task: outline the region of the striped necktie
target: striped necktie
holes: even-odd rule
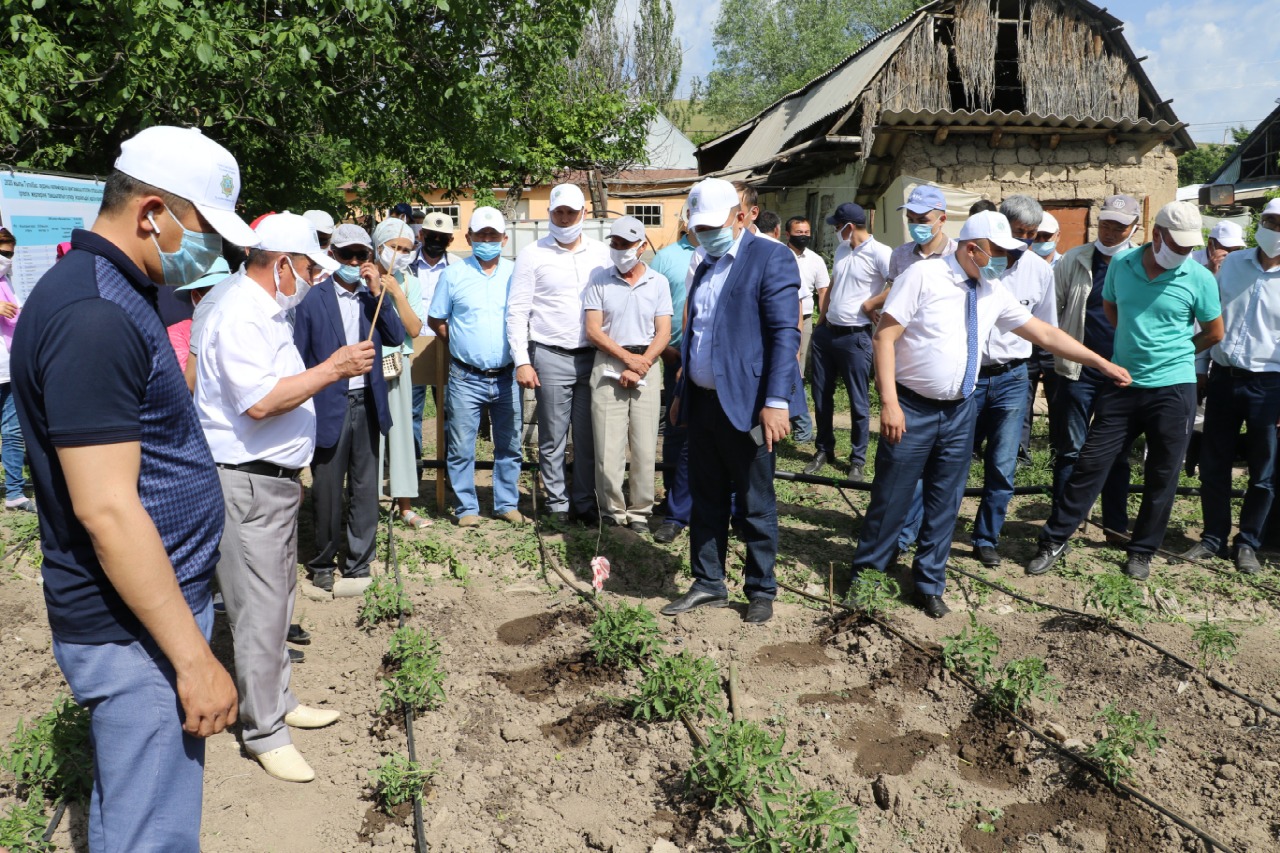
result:
[[[961,388],[962,398],[966,398],[975,390],[978,370],[979,348],[977,314],[977,296],[978,282],[975,278],[967,279],[966,300],[967,357],[966,366]]]

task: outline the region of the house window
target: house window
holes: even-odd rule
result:
[[[634,217],[646,226],[661,226],[663,221],[663,210],[661,204],[626,204],[625,209],[626,215]]]
[[[455,229],[459,227],[460,221],[460,207],[457,205],[446,205],[438,206],[427,205],[423,209],[426,214],[437,212],[447,214],[451,219]]]

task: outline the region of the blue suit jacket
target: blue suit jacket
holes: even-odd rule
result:
[[[799,269],[793,253],[783,244],[744,233],[728,276],[718,298],[713,322],[711,358],[719,400],[731,424],[745,433],[759,422],[759,413],[768,397],[789,400],[790,415],[803,414],[805,406],[797,356],[800,342],[799,319]],[[689,370],[693,323],[697,315],[696,294],[714,265],[705,261],[696,271],[687,297],[688,317],[682,340],[683,385],[680,412],[687,412],[687,393],[690,385]]]
[[[334,282],[331,277],[313,287],[295,310],[294,341],[308,370],[323,362],[346,343]],[[331,447],[337,443],[347,407],[347,381],[338,381],[327,386],[313,397],[317,423],[316,447],[321,448]],[[366,404],[371,400],[376,413],[380,432],[385,435],[392,425],[388,402],[388,391],[379,360],[375,360],[372,371],[367,375]],[[387,298],[383,303],[373,341],[375,352],[379,354],[385,341],[395,343],[405,340],[405,330],[391,299]],[[360,319],[360,339],[367,340],[378,299],[365,291],[358,296],[362,308]]]

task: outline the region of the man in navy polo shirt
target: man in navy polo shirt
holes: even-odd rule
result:
[[[234,157],[196,130],[162,126],[147,129],[126,142],[104,187],[102,207],[92,231],[74,231],[71,252],[44,276],[27,301],[13,341],[14,385],[40,509],[44,587],[55,656],[78,702],[90,711],[96,773],[88,826],[92,851],[198,851],[205,739],[236,720],[236,689],[207,644],[213,618],[210,586],[223,527],[223,506],[216,470],[158,311],[158,282],[177,287],[199,278],[220,254],[222,237],[237,244],[252,244],[255,235],[233,212],[241,181]]]

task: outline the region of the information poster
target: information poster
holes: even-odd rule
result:
[[[18,240],[10,280],[20,304],[24,301],[41,277],[56,262],[56,245],[69,240],[73,229],[91,227],[96,219],[102,197],[103,185],[97,181],[19,172],[0,171],[0,217]]]

